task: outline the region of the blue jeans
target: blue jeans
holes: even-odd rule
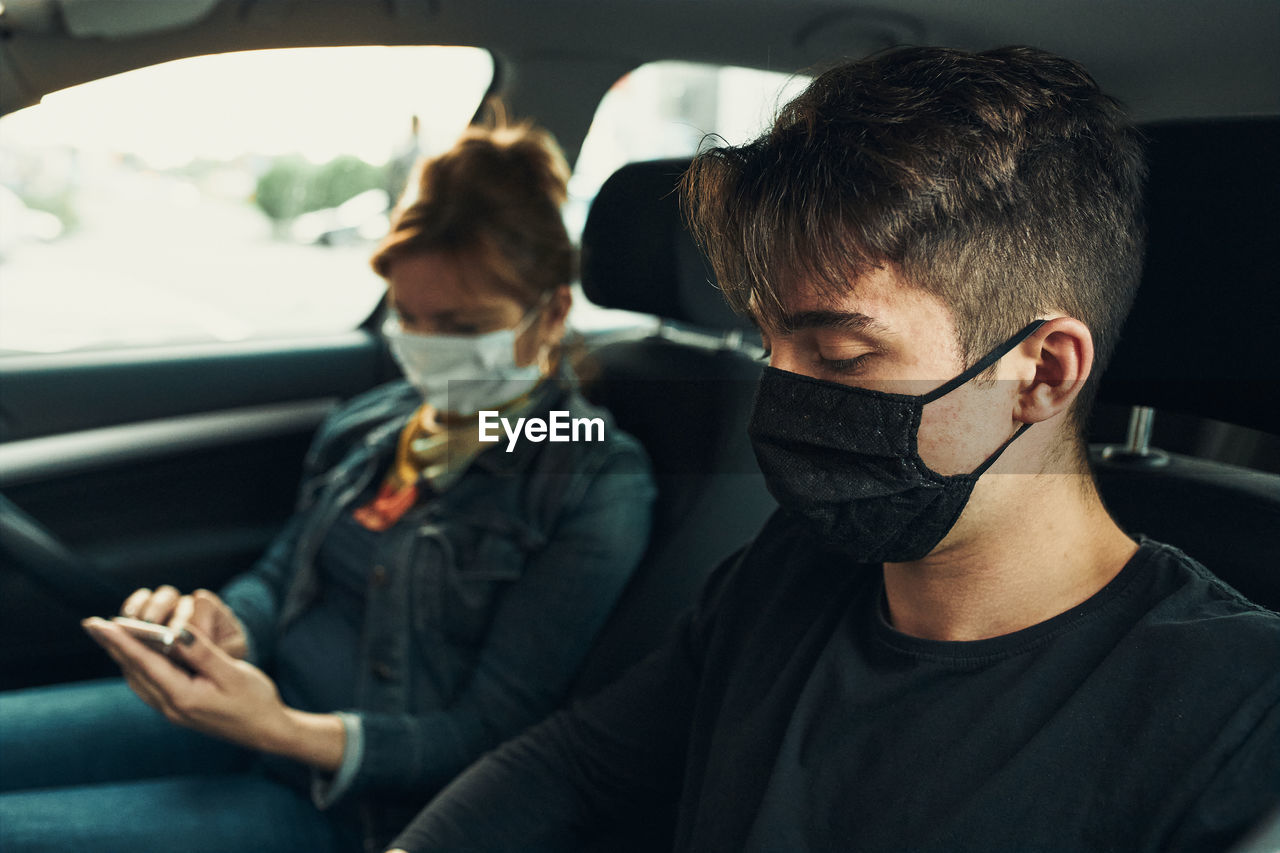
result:
[[[139,700],[120,679],[0,693],[0,849],[8,853],[89,849],[102,853],[181,850],[185,853],[325,851],[359,850],[358,837],[317,810],[305,793],[256,771],[253,752],[173,725]]]

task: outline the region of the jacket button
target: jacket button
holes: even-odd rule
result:
[[[372,669],[375,676],[380,680],[386,682],[394,681],[396,677],[396,673],[392,666],[384,661],[378,661],[373,664]]]
[[[372,584],[377,587],[382,587],[386,585],[388,581],[389,574],[386,568],[382,565],[377,565],[372,569],[371,580]]]

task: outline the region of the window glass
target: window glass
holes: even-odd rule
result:
[[[617,169],[629,162],[694,155],[708,135],[719,137],[710,144],[741,144],[757,136],[772,122],[777,108],[799,93],[810,80],[807,76],[736,67],[667,61],[645,64],[618,80],[601,101],[576,163],[570,187],[569,226],[575,238],[580,235],[589,204],[604,181]]]
[[[591,200],[608,177],[625,163],[663,158],[693,156],[710,134],[709,144],[741,144],[757,136],[771,123],[778,108],[800,92],[811,79],[807,76],[736,67],[665,61],[643,65],[619,80],[602,99],[574,168],[565,220],[574,239],[579,239]],[[634,323],[637,315],[594,308],[583,297],[575,300],[573,323],[579,328],[603,328]]]
[[[386,232],[388,212],[417,156],[446,149],[466,126],[491,82],[493,65],[487,51],[455,47],[346,47],[259,51],[189,58],[122,74],[51,94],[42,103],[0,119],[0,354],[324,333],[352,328],[369,315],[384,289],[367,264],[371,248]]]

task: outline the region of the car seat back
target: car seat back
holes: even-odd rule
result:
[[[624,166],[605,183],[590,208],[582,239],[582,287],[593,304],[657,315],[662,322],[656,331],[637,338],[609,341],[591,349],[583,369],[587,396],[610,409],[619,425],[648,449],[658,488],[652,538],[647,552],[582,671],[574,692],[580,695],[596,689],[660,643],[679,612],[689,606],[713,566],[752,537],[776,505],[766,490],[745,430],[762,364],[743,336],[750,324],[732,313],[713,284],[710,268],[684,226],[675,189],[688,159],[645,162]]]
[[[1163,123],[1147,128],[1150,169],[1147,197],[1149,237],[1143,280],[1112,362],[1101,383],[1099,401],[1134,406],[1126,445],[1091,449],[1102,497],[1122,527],[1177,545],[1257,603],[1280,610],[1280,475],[1154,449],[1149,444],[1153,419],[1164,411],[1222,421],[1273,435],[1280,435],[1280,351],[1274,336],[1280,329],[1280,274],[1273,255],[1280,226],[1280,118]]]

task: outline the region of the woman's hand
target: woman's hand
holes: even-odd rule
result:
[[[160,624],[167,624],[173,615],[180,593],[176,588],[170,585],[163,585],[153,590],[146,588],[139,588],[127,597],[120,608],[120,615]]]
[[[244,660],[248,652],[248,635],[238,617],[215,593],[202,588],[189,595],[180,595],[175,586],[163,585],[154,590],[141,588],[132,593],[122,605],[120,615],[166,625],[178,632],[189,625],[195,626],[231,657]]]
[[[149,647],[118,625],[96,617],[83,622],[86,631],[120,665],[126,682],[143,701],[160,712],[171,722],[257,750],[283,755],[330,772],[340,765],[346,736],[341,721],[334,715],[308,714],[285,706],[272,679],[261,670],[219,648],[193,621],[187,627],[190,643],[176,642],[166,654]]]

